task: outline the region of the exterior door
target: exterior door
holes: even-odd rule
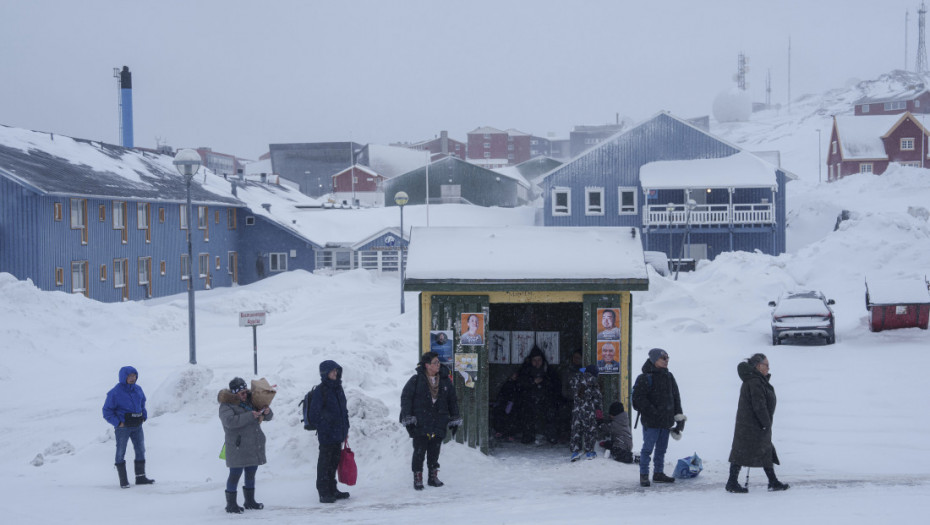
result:
[[[430,330],[451,330],[453,334],[455,354],[472,355],[477,356],[477,372],[473,387],[466,386],[465,377],[453,368],[453,378],[463,423],[454,438],[460,443],[467,443],[470,447],[480,449],[483,453],[488,454],[489,430],[489,373],[486,337],[488,332],[489,310],[489,297],[485,295],[435,295],[431,297],[430,316]],[[461,318],[462,313],[483,313],[485,341],[483,345],[462,345],[460,338],[462,333]],[[428,340],[421,343],[421,353],[428,351],[430,345]]]

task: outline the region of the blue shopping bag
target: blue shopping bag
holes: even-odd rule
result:
[[[674,477],[680,479],[687,479],[696,477],[703,469],[703,464],[701,459],[695,452],[693,455],[685,458],[679,459],[673,473]]]

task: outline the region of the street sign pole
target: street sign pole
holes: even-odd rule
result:
[[[258,376],[257,365],[257,327],[265,324],[266,312],[264,311],[248,311],[239,313],[239,327],[251,327],[253,331],[253,362],[254,374]]]
[[[253,349],[254,375],[256,376],[258,375],[257,368],[257,325],[252,325],[253,333]]]

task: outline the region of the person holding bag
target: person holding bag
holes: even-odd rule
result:
[[[350,493],[337,490],[336,472],[341,459],[341,447],[348,437],[349,423],[346,396],[341,383],[342,369],[335,361],[325,360],[319,366],[321,383],[312,397],[308,413],[309,420],[317,430],[319,449],[316,485],[321,503],[333,503],[337,500],[349,498]]]
[[[454,434],[462,422],[459,411],[455,389],[449,377],[449,370],[441,365],[438,355],[434,352],[426,352],[421,357],[414,376],[409,379],[402,391],[400,421],[406,428],[413,441],[412,467],[415,490],[423,490],[423,463],[425,458],[429,469],[428,484],[434,487],[440,487],[444,485],[438,478],[440,449],[448,427]]]
[[[266,439],[261,427],[261,423],[273,419],[273,413],[269,406],[257,407],[253,406],[252,396],[243,379],[236,376],[229,384],[229,388],[221,390],[218,394],[219,409],[218,413],[224,432],[224,446],[226,466],[230,469],[225,491],[227,505],[225,510],[229,513],[241,513],[246,509],[258,510],[263,508],[263,504],[255,501],[255,476],[258,466],[266,463],[265,448]],[[245,479],[243,487],[244,499],[244,508],[237,505],[237,490],[239,479],[245,471]]]

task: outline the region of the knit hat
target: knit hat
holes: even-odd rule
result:
[[[235,394],[243,390],[247,389],[247,386],[245,380],[239,377],[235,377],[234,379],[230,381],[229,386],[229,390],[234,394]]]
[[[654,364],[661,358],[667,357],[668,355],[666,351],[660,348],[654,348],[649,351],[648,356],[650,362]]]
[[[612,416],[616,416],[624,412],[624,405],[620,402],[613,402],[609,408],[609,414]]]

